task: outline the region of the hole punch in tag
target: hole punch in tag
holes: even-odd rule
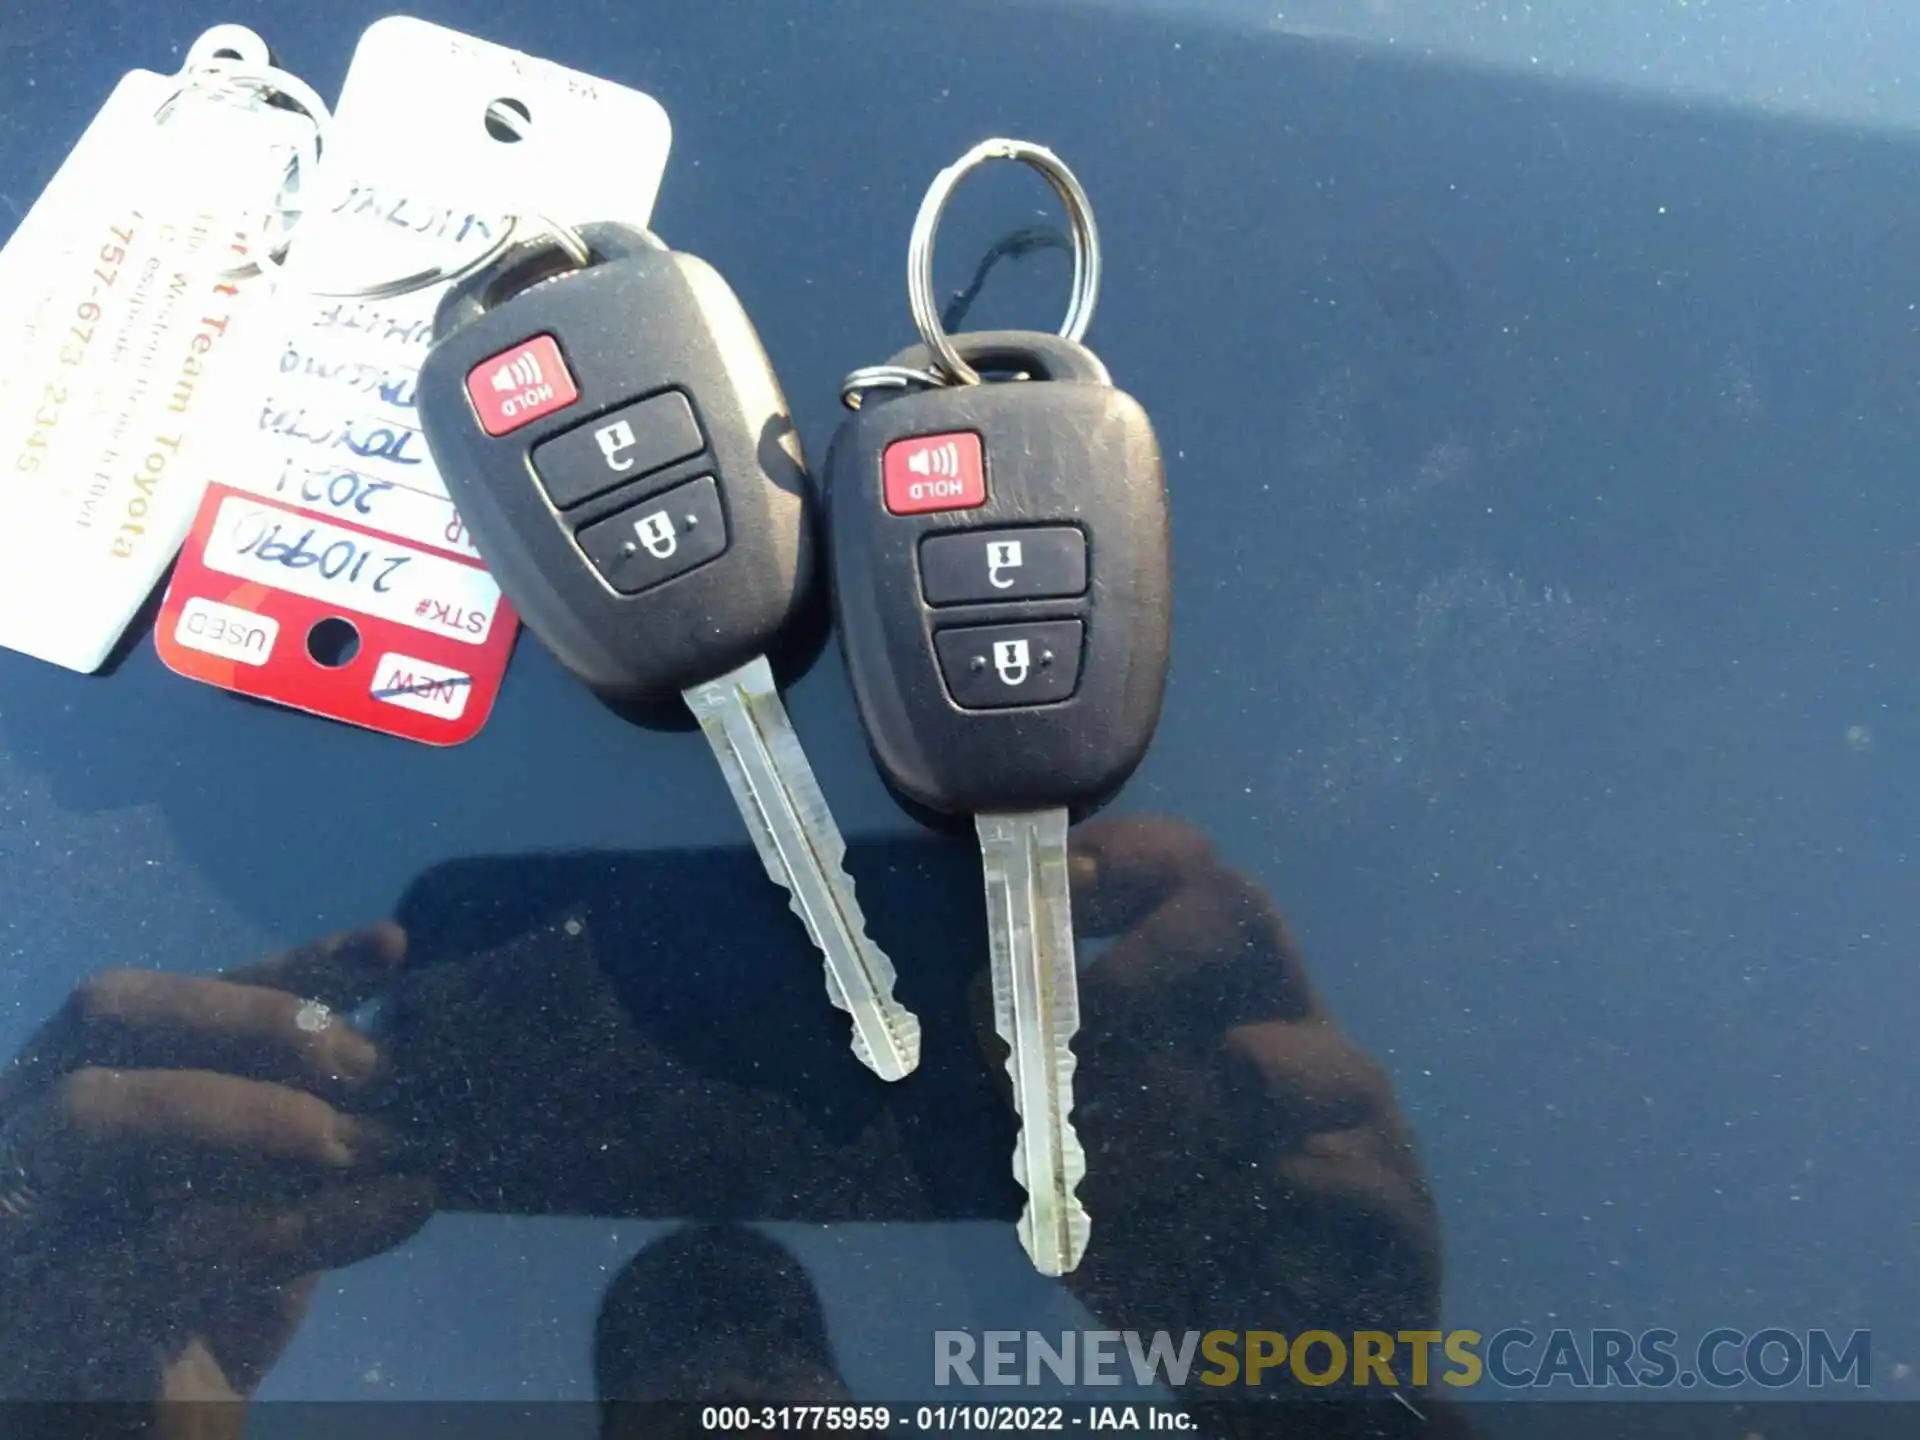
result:
[[[338,104],[316,201],[300,223],[282,285],[251,352],[256,380],[218,453],[202,455],[208,486],[156,626],[156,645],[167,666],[193,679],[391,735],[440,746],[469,740],[485,723],[504,677],[519,622],[480,560],[429,456],[415,411],[415,382],[444,283],[381,299],[344,297],[416,276],[457,271],[502,238],[511,215],[649,222],[671,143],[667,114],[649,95],[408,17],[380,20],[361,37]],[[605,135],[622,136],[621,164],[603,164]]]
[[[299,171],[311,168],[320,117],[270,103],[264,83],[231,77],[270,75],[265,42],[240,26],[221,26],[201,37],[176,76],[136,70],[123,78],[0,252],[0,570],[0,645],[82,672],[99,670],[177,551],[198,504],[194,458],[220,438],[209,432],[225,391],[236,382],[239,339],[270,288],[259,267],[271,223]]]

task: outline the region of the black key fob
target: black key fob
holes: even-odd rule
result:
[[[528,625],[568,668],[609,699],[658,703],[768,651],[802,607],[814,578],[810,489],[784,396],[756,333],[731,289],[710,266],[631,227],[599,223],[580,228],[592,259],[580,268],[554,243],[530,245],[448,291],[435,316],[435,341],[419,376],[419,412],[435,460],[482,557]]]
[[[828,519],[836,619],[860,715],[881,772],[901,795],[945,814],[1067,807],[1084,815],[1125,783],[1147,749],[1160,713],[1171,637],[1167,503],[1159,445],[1142,406],[1112,385],[1104,365],[1084,345],[1028,332],[984,332],[953,337],[960,352],[975,369],[1030,377],[872,397],[835,435],[828,463]],[[930,356],[918,346],[893,358],[891,366],[925,368]]]

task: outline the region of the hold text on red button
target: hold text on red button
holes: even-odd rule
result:
[[[572,404],[579,397],[577,388],[552,335],[538,335],[496,355],[478,365],[467,375],[466,388],[482,427],[488,435],[501,436]]]
[[[896,516],[972,508],[984,504],[987,497],[981,437],[971,432],[954,432],[910,438],[889,444],[882,459],[886,508]]]

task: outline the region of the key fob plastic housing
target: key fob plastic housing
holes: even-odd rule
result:
[[[421,369],[418,404],[425,436],[476,547],[528,625],[568,668],[610,700],[660,702],[768,651],[802,608],[815,577],[810,484],[783,394],[755,330],[732,291],[712,267],[629,226],[598,224],[580,228],[594,262],[576,269],[554,247],[507,258],[450,289],[436,312],[434,344]]]
[[[963,356],[982,372],[1021,373],[1030,379],[871,397],[836,433],[827,465],[827,515],[837,624],[858,707],[876,763],[894,789],[911,801],[949,815],[1063,806],[1084,815],[1124,783],[1146,751],[1160,714],[1171,637],[1168,515],[1160,450],[1143,407],[1115,387],[1091,350],[1058,337],[1024,332],[981,332],[954,337]],[[923,368],[929,357],[917,346],[888,363]]]

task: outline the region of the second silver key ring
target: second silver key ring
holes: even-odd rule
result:
[[[981,384],[982,376],[958,351],[943,325],[932,277],[935,240],[946,205],[962,178],[989,162],[1004,160],[1025,164],[1046,179],[1065,207],[1071,238],[1074,268],[1072,296],[1058,334],[1077,343],[1084,340],[1097,304],[1101,279],[1101,247],[1091,202],[1073,171],[1050,149],[1029,141],[1003,137],[983,140],[937,174],[922,201],[910,236],[908,262],[909,301],[916,328],[936,364],[926,371],[891,365],[875,365],[851,372],[842,383],[842,399],[849,409],[857,409],[866,390]]]

